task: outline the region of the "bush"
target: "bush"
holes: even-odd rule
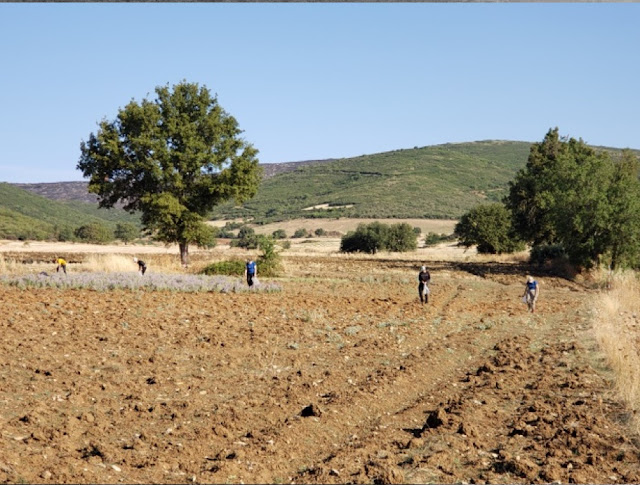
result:
[[[326,231],[322,228],[319,228],[315,230],[315,235],[319,237],[325,236],[326,235]]]
[[[477,244],[477,251],[482,254],[495,254],[510,253],[524,249],[524,243],[515,237],[511,222],[511,216],[509,211],[502,203],[492,203],[477,206],[463,215],[455,227],[454,233],[460,240],[460,245],[468,247]]]
[[[287,237],[286,231],[283,229],[278,229],[274,231],[273,230],[272,237],[275,239],[286,239]]]
[[[452,241],[456,239],[455,235],[451,234],[450,235],[442,234],[439,235],[433,232],[429,232],[425,237],[425,246],[432,246],[438,244],[442,242]]]
[[[222,275],[243,276],[245,268],[245,263],[240,260],[229,260],[208,264],[201,272],[202,274],[209,275]]]
[[[115,232],[114,234],[116,238],[120,240],[126,244],[134,240],[139,237],[140,233],[139,229],[135,225],[131,223],[118,223],[116,226]]]
[[[276,250],[274,239],[264,236],[259,236],[259,247],[263,254],[258,259],[258,276],[276,276],[282,271],[282,265],[280,256]]]
[[[246,249],[257,249],[259,241],[254,229],[244,226],[239,231],[237,240],[232,241],[232,247],[240,247]]]
[[[91,224],[83,225],[76,229],[75,235],[80,241],[96,244],[105,244],[113,241],[114,237],[113,232],[105,225],[98,223],[89,223]]]
[[[295,238],[300,238],[307,237],[309,234],[306,228],[298,228],[294,233],[292,237]]]
[[[217,237],[222,238],[228,239],[232,239],[236,238],[236,235],[232,232],[224,228],[223,228],[218,231],[218,233]]]
[[[415,250],[417,249],[417,237],[413,228],[407,223],[397,223],[390,226],[388,233],[388,238],[386,248],[388,251],[399,252],[405,252]]]
[[[244,227],[244,223],[238,222],[232,222],[230,221],[225,223],[224,229],[231,231],[236,229],[240,229],[243,225]]]
[[[60,242],[67,242],[75,240],[74,230],[69,226],[65,225],[59,226],[56,225],[54,228],[55,234],[55,239]]]
[[[567,259],[567,255],[563,246],[559,244],[551,244],[547,245],[539,245],[535,246],[531,249],[529,261],[531,264],[535,264],[541,266],[548,262],[558,261]]]
[[[355,231],[351,231],[342,237],[340,251],[345,252],[363,252],[374,254],[380,250],[386,250],[394,252],[405,252],[417,249],[417,237],[413,228],[408,223],[400,223],[389,226],[376,221],[369,224],[360,224]]]

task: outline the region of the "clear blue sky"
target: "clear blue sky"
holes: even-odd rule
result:
[[[129,100],[154,99],[156,86],[186,81],[200,83],[218,95],[220,105],[237,119],[245,138],[259,150],[259,160],[265,163],[348,157],[417,146],[491,139],[541,141],[548,129],[558,125],[561,134],[584,139],[588,144],[640,149],[640,3],[383,3],[103,3],[0,4],[0,182],[45,182],[83,180],[78,170],[79,146],[104,118],[111,120]]]

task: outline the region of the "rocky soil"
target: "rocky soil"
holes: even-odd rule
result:
[[[197,294],[0,288],[0,482],[21,483],[551,483],[640,483],[639,447],[626,411],[612,395],[610,377],[591,335],[590,290],[566,280],[540,275],[542,293],[538,312],[530,315],[520,300],[526,269],[515,265],[432,263],[431,302],[421,307],[417,298],[415,262],[327,258],[287,258],[282,292],[269,294]]]

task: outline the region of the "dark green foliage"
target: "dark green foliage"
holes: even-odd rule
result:
[[[322,228],[319,228],[315,230],[314,233],[316,236],[321,237],[326,235],[326,231]]]
[[[607,192],[607,198],[611,207],[608,220],[608,229],[610,236],[609,246],[603,262],[610,264],[613,269],[619,266],[640,268],[640,185],[638,177],[640,172],[640,161],[629,149],[622,152],[622,159],[615,165],[610,186]]]
[[[74,230],[71,226],[67,225],[63,225],[59,226],[55,225],[54,229],[57,241],[62,242],[66,242],[73,241],[75,238]]]
[[[310,234],[309,233],[306,228],[298,228],[294,233],[292,237],[295,238],[301,238],[306,237]]]
[[[228,261],[223,261],[210,264],[205,267],[201,272],[202,274],[209,275],[219,275],[242,276],[244,273],[245,267],[245,263],[240,260],[230,260]]]
[[[232,230],[239,229],[246,224],[239,222],[228,221],[227,223],[226,221],[224,228],[231,231]]]
[[[400,252],[415,250],[417,246],[416,235],[410,225],[405,223],[394,224],[390,226],[379,222],[378,220],[368,224],[362,223],[358,225],[355,231],[349,231],[346,235],[341,238],[340,252],[363,252],[373,254],[381,250]]]
[[[195,229],[194,234],[195,234],[194,239],[196,243],[199,248],[207,249],[211,249],[217,245],[217,238],[219,234],[218,228],[212,226],[206,225],[201,225]]]
[[[237,239],[232,241],[231,244],[232,247],[238,247],[246,249],[254,249],[258,248],[259,239],[254,229],[247,226],[243,226],[238,233]]]
[[[638,159],[631,151],[624,151],[619,157],[606,150],[596,150],[588,146],[581,140],[560,138],[557,128],[549,131],[542,142],[533,145],[526,167],[518,173],[504,202],[512,211],[514,228],[522,238],[536,246],[543,244],[561,244],[570,262],[578,268],[588,268],[599,263],[609,264],[613,267],[624,266],[637,266],[640,249],[640,183],[638,179]]]
[[[461,245],[468,247],[476,244],[478,253],[493,254],[509,253],[524,249],[524,243],[518,240],[513,233],[511,223],[511,215],[502,203],[493,203],[478,206],[472,209],[462,217],[455,227],[454,233],[459,239]]]
[[[257,261],[258,267],[258,272],[260,276],[265,276],[269,277],[278,276],[282,269],[282,265],[280,256],[276,249],[274,238],[263,236],[259,236],[259,248],[262,252]]]
[[[416,236],[420,236],[422,232],[422,229],[420,227],[416,226],[413,229]]]
[[[386,248],[388,251],[395,252],[403,252],[412,251],[417,249],[417,237],[412,226],[407,223],[398,223],[390,226]]]
[[[115,230],[114,234],[115,238],[120,240],[126,244],[135,240],[140,237],[140,231],[137,226],[130,223],[118,223]]]
[[[272,237],[275,239],[286,239],[287,237],[286,231],[283,229],[278,229],[274,231],[273,230]]]
[[[93,223],[81,226],[75,230],[75,237],[81,241],[96,244],[106,244],[114,240],[114,232],[106,225],[99,223]]]
[[[530,263],[541,266],[550,262],[556,262],[567,259],[567,255],[563,246],[559,244],[551,244],[547,245],[539,245],[533,247],[530,253]]]
[[[448,234],[450,235],[442,234],[437,234],[433,232],[429,232],[425,237],[425,246],[433,246],[443,242],[454,241],[456,238],[455,234]]]
[[[89,178],[89,191],[98,195],[101,207],[112,207],[119,202],[123,203],[126,211],[142,213],[141,221],[146,230],[153,233],[156,239],[168,243],[179,243],[182,265],[188,264],[188,246],[193,243],[203,246],[209,245],[213,233],[202,223],[213,208],[220,203],[233,199],[237,203],[242,203],[254,196],[259,185],[261,172],[256,156],[258,151],[243,140],[237,121],[223,110],[207,88],[183,81],[171,89],[167,86],[156,87],[156,100],[131,101],[120,111],[114,121],[101,120],[97,134],[90,133],[89,140],[81,143],[81,157],[77,167]]]

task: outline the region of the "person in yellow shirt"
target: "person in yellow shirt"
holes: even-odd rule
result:
[[[67,273],[66,269],[67,263],[63,258],[62,258],[56,258],[55,262],[57,265],[56,272],[60,272],[59,271],[61,268],[66,275]]]

